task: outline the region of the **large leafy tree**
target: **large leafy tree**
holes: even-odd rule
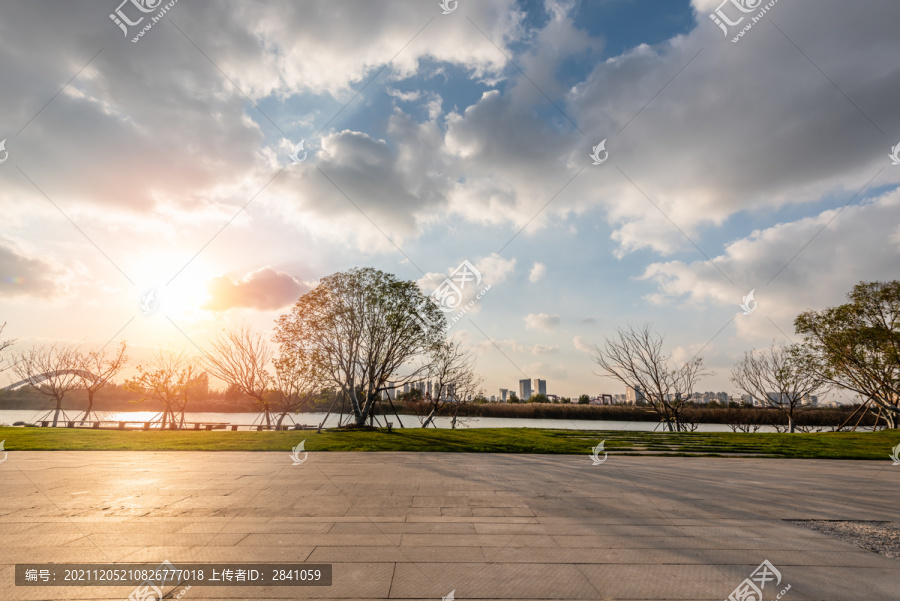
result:
[[[818,311],[807,311],[798,316],[794,322],[796,331],[804,336],[814,353],[815,364],[827,381],[859,395],[882,409],[891,428],[896,428],[900,422],[900,281],[895,280],[890,282],[860,282],[848,295],[848,303]]]
[[[336,387],[349,400],[356,424],[363,426],[382,392],[422,379],[428,368],[427,357],[431,349],[439,342],[445,318],[435,303],[429,302],[414,282],[398,280],[395,276],[373,268],[355,268],[323,278],[318,286],[301,297],[289,313],[278,318],[275,339],[281,345],[281,357],[297,356],[314,371],[317,378],[323,385]]]

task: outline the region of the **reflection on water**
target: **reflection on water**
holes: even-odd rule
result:
[[[483,417],[469,419],[459,425],[460,428],[514,428],[518,427],[581,430],[607,430],[646,431],[661,430],[660,424],[653,422],[639,422],[596,420],[537,419],[525,418],[492,418]],[[259,413],[199,413],[185,412],[185,422],[221,423],[248,426],[265,422]],[[151,411],[107,412],[95,412],[100,420],[114,422],[122,421],[143,423],[159,417],[160,413]],[[20,410],[0,410],[0,424],[10,425],[18,421],[33,423],[47,412],[46,411]],[[325,413],[288,414],[283,424],[319,425],[325,417]],[[411,428],[420,427],[420,420],[414,415],[400,415],[401,425],[396,423],[398,418],[392,415],[389,419],[394,423],[394,427],[404,427]],[[731,432],[730,428],[724,424],[700,424],[697,432]],[[450,428],[450,417],[439,417],[434,420],[438,428]],[[332,414],[327,419],[325,427],[337,427],[339,416]],[[775,432],[773,427],[762,427],[758,432]],[[71,419],[79,418],[81,413],[68,412]],[[377,416],[383,426],[385,417]]]

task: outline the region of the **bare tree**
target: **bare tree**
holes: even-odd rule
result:
[[[15,363],[14,361],[10,362],[7,356],[5,356],[5,351],[16,343],[16,339],[4,339],[0,338],[0,374],[13,367]],[[0,337],[7,324],[5,321],[0,327]]]
[[[435,345],[427,374],[428,380],[432,382],[432,393],[425,395],[423,402],[428,412],[422,422],[422,427],[427,428],[441,409],[448,408],[451,416],[451,427],[455,429],[460,412],[465,404],[480,393],[481,379],[475,372],[475,358],[457,342],[446,341]]]
[[[182,351],[160,350],[149,363],[137,365],[138,375],[126,381],[126,389],[139,393],[143,400],[159,401],[162,405],[161,427],[175,429],[179,424],[176,414],[180,412],[180,426],[184,424],[184,414],[188,403],[193,397],[197,382],[203,374],[196,359]]]
[[[302,356],[292,355],[279,357],[275,362],[275,371],[274,388],[271,392],[272,405],[278,413],[276,428],[280,427],[287,414],[298,410],[316,396],[319,389],[319,383],[309,366],[302,360]]]
[[[770,348],[762,351],[753,350],[745,353],[744,358],[735,365],[730,378],[733,383],[746,393],[774,408],[786,416],[788,423],[787,428],[791,433],[795,432],[796,426],[795,422],[796,416],[807,408],[802,405],[803,398],[823,390],[826,379],[811,367],[807,349],[800,345],[777,345],[773,343]]]
[[[39,392],[55,401],[53,427],[57,426],[62,403],[66,395],[78,386],[79,380],[80,354],[75,346],[66,344],[53,344],[39,347],[33,347],[27,351],[17,356],[13,369],[16,374]]]
[[[88,404],[84,414],[81,418],[81,423],[90,418],[96,393],[110,382],[127,364],[126,347],[126,342],[122,340],[115,350],[108,352],[104,349],[89,351],[79,356],[79,362],[81,387],[87,392]]]
[[[264,335],[253,332],[248,325],[242,325],[234,329],[220,332],[211,342],[212,351],[205,356],[205,363],[212,374],[250,398],[261,408],[264,413],[267,428],[271,426],[271,411],[270,396],[266,393],[274,381],[269,368],[273,355],[272,347]]]
[[[598,375],[614,378],[640,392],[668,429],[682,431],[687,429],[683,415],[696,385],[707,373],[702,371],[702,359],[696,356],[680,367],[673,367],[671,357],[662,352],[664,337],[652,333],[650,324],[638,329],[630,325],[626,328],[618,329],[616,338],[606,340],[604,348],[595,345],[594,360],[602,370]]]

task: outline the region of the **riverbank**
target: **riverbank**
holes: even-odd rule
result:
[[[627,431],[600,431],[500,428],[452,430],[436,429],[410,429],[345,431],[327,430],[320,433],[305,431],[222,432],[218,431],[106,431],[2,427],[0,431],[0,440],[5,440],[5,452],[44,450],[53,451],[103,450],[144,451],[289,451],[302,441],[306,452],[363,451],[398,452],[583,454],[587,456],[596,445],[605,440],[604,451],[616,455],[739,456],[794,458],[889,460],[890,450],[900,444],[900,431],[856,432],[801,434],[753,433],[662,433]]]

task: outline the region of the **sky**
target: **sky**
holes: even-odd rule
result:
[[[481,280],[467,282],[462,302],[476,301],[449,333],[474,351],[488,396],[525,378],[546,378],[549,394],[624,393],[624,386],[597,374],[590,353],[621,326],[651,324],[677,363],[700,354],[709,373],[699,389],[736,392],[728,373],[745,351],[797,339],[792,323],[799,312],[840,304],[856,282],[897,279],[900,269],[900,158],[900,71],[900,4],[875,0],[685,1],[600,0],[363,2],[359,1],[161,3],[157,0],[35,1],[0,5],[0,320],[19,351],[36,344],[71,341],[92,349],[126,338],[136,363],[160,347],[202,350],[215,333],[245,322],[264,332],[322,277],[355,267],[373,266],[434,292],[468,260]],[[740,305],[754,291],[750,314]]]

